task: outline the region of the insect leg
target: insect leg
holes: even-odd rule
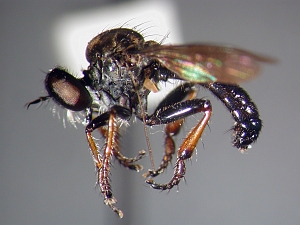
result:
[[[130,118],[131,113],[126,109],[122,107],[114,106],[110,111],[100,115],[94,119],[87,125],[86,130],[86,135],[89,146],[91,150],[94,161],[96,167],[97,175],[98,180],[97,180],[100,190],[104,197],[104,203],[110,207],[113,211],[117,213],[120,218],[124,217],[123,216],[123,212],[114,205],[117,201],[115,197],[113,196],[111,188],[109,174],[110,176],[110,170],[111,158],[113,154],[113,149],[118,147],[118,138],[119,126],[118,119],[126,119]],[[92,132],[96,129],[103,126],[108,126],[107,131],[105,135],[106,139],[105,143],[102,156],[92,136]]]
[[[150,184],[152,188],[157,189],[164,190],[173,188],[173,186],[178,185],[181,179],[184,177],[186,169],[185,166],[185,160],[191,157],[198,142],[211,116],[212,108],[209,100],[198,99],[194,99],[190,100],[187,100],[183,102],[179,102],[164,108],[162,108],[154,112],[155,113],[146,120],[150,124],[160,124],[169,123],[186,117],[192,115],[196,113],[203,112],[204,114],[203,118],[200,121],[195,127],[193,127],[184,140],[179,149],[177,153],[177,158],[174,172],[173,176],[169,182],[165,184],[159,184],[155,182],[151,179],[146,180],[146,183]]]
[[[173,139],[173,136],[177,135],[179,132],[182,125],[184,121],[184,119],[183,119],[172,122],[166,125],[165,130],[165,140],[164,144],[165,148],[165,152],[162,160],[160,165],[159,166],[156,170],[152,170],[150,169],[145,173],[143,175],[144,178],[150,177],[155,177],[163,172],[168,166],[171,162],[173,157],[173,155],[175,152],[175,143]]]
[[[173,139],[173,137],[177,135],[179,132],[182,125],[184,121],[184,119],[180,119],[173,122],[166,124],[165,131],[165,140],[164,144],[165,148],[165,152],[162,160],[160,165],[159,166],[156,170],[149,170],[144,174],[143,175],[145,178],[150,176],[154,177],[162,173],[167,167],[170,163],[172,159],[172,157],[175,152],[175,143]],[[196,97],[197,91],[193,88],[195,84],[191,83],[185,83],[179,86],[167,95],[164,100],[160,103],[156,110],[158,110],[164,107],[166,107],[178,102],[182,101],[184,99],[193,99]]]
[[[120,164],[129,169],[134,170],[138,172],[142,170],[143,168],[144,167],[138,164],[135,164],[133,163],[141,159],[146,153],[146,151],[144,150],[140,151],[136,157],[130,158],[127,157],[122,154],[119,147],[119,143],[115,143],[114,148],[112,149],[114,157],[118,160]],[[102,136],[106,138],[107,134],[107,127],[100,127],[98,129],[102,135]],[[118,141],[118,140],[119,139],[115,140]]]
[[[121,164],[125,167],[129,169],[134,170],[138,172],[142,170],[143,170],[143,166],[142,166],[138,164],[135,164],[133,163],[141,159],[146,153],[146,151],[144,150],[140,151],[137,156],[136,156],[133,158],[129,158],[123,155],[119,150],[120,149],[113,149],[113,155],[116,157],[120,164]]]

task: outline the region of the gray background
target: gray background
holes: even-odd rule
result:
[[[266,65],[261,76],[243,86],[251,95],[259,108],[264,124],[263,130],[260,138],[246,156],[241,154],[230,145],[230,133],[226,132],[232,125],[232,120],[224,107],[206,92],[202,94],[212,99],[214,112],[210,125],[203,137],[204,148],[199,143],[197,154],[187,166],[186,185],[183,181],[179,187],[179,191],[161,192],[150,189],[144,184],[140,173],[125,170],[115,162],[112,172],[113,190],[125,215],[122,221],[102,203],[102,198],[94,188],[95,180],[94,168],[85,139],[83,126],[78,129],[64,128],[58,120],[52,116],[47,106],[42,106],[39,110],[23,108],[24,103],[34,99],[42,94],[44,72],[58,63],[51,45],[51,25],[56,17],[68,12],[112,5],[110,1],[91,0],[77,1],[60,0],[40,1],[1,1],[0,6],[1,26],[0,37],[1,61],[0,72],[1,76],[0,89],[1,112],[0,123],[1,130],[0,143],[0,224],[66,224],[240,224],[300,224],[300,163],[299,108],[300,38],[300,1],[177,1],[180,24],[184,39],[187,43],[196,41],[230,43],[253,51],[267,54],[281,60],[277,65]],[[127,155],[133,155],[146,146],[143,135],[141,123],[136,123],[124,136],[122,145]],[[159,132],[156,142],[152,141],[156,163],[160,160],[163,140]],[[171,176],[172,172],[170,168],[159,181],[167,181]],[[184,128],[184,132],[196,121],[192,119]],[[141,162],[149,169],[149,157]]]

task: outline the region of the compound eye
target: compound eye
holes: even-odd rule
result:
[[[59,104],[65,108],[75,111],[81,111],[92,105],[92,99],[89,92],[81,82],[73,76],[64,70],[60,68],[53,68],[47,75],[45,81],[45,86],[51,98]]]

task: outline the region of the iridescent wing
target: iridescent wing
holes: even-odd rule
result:
[[[179,76],[180,79],[201,83],[213,82],[234,83],[234,84],[254,78],[258,74],[260,62],[273,62],[274,60],[269,58],[263,57],[244,50],[224,46],[202,45],[181,45],[177,46],[157,45],[142,50],[139,54],[158,60],[162,65]]]

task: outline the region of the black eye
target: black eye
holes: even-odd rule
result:
[[[60,68],[53,68],[47,75],[45,81],[45,86],[51,98],[59,104],[68,109],[75,111],[81,111],[88,107],[92,104],[92,99],[88,91],[80,80],[76,78],[64,70]]]

